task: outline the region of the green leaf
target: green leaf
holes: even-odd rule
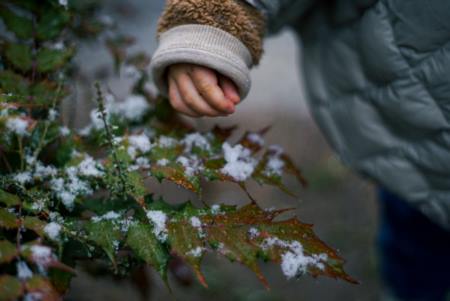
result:
[[[166,249],[158,240],[155,236],[152,231],[152,227],[147,224],[135,224],[130,226],[128,233],[127,241],[127,245],[132,249],[137,257],[149,264],[158,271],[161,276],[165,281],[167,278],[167,267],[169,259],[169,254]]]
[[[160,180],[166,179],[179,185],[186,189],[190,190],[196,193],[199,193],[201,189],[200,185],[200,181],[198,177],[192,176],[194,177],[186,177],[184,172],[184,168],[177,164],[173,164],[170,166],[160,166],[154,163],[151,167],[151,174]]]
[[[0,16],[3,20],[7,28],[12,32],[20,39],[28,39],[32,38],[33,32],[33,26],[32,21],[28,18],[18,15],[5,5],[0,5]]]
[[[12,207],[20,204],[20,198],[16,195],[9,193],[1,189],[0,190],[0,201],[8,207]]]
[[[87,233],[89,239],[94,242],[100,247],[104,250],[110,260],[115,264],[115,255],[117,251],[118,245],[121,239],[122,235],[118,226],[111,221],[104,220],[106,221],[93,222],[89,222],[85,224],[85,229]]]
[[[46,73],[54,71],[64,66],[72,57],[75,52],[73,48],[68,48],[64,50],[60,50],[45,48],[39,50],[36,58],[37,62],[37,70],[42,73]]]
[[[2,70],[4,71],[0,71],[0,86],[4,91],[8,93],[12,93],[15,99],[19,94],[19,97],[27,94],[29,85],[28,80],[10,70]]]
[[[32,66],[32,54],[31,49],[28,45],[22,44],[16,44],[10,43],[5,45],[5,52],[4,54],[6,59],[16,68],[24,72],[31,70]]]
[[[70,20],[70,14],[62,8],[59,9],[49,8],[43,11],[41,16],[37,25],[37,39],[44,41],[52,40],[58,37]]]
[[[23,295],[23,289],[20,281],[16,278],[9,275],[4,275],[0,276],[0,301],[7,301],[16,300]]]
[[[18,226],[18,221],[15,215],[7,210],[3,208],[0,208],[0,228],[13,229],[17,228]]]
[[[38,82],[31,86],[29,93],[32,97],[33,103],[46,106],[48,107],[53,105],[53,103],[58,104],[61,99],[67,94],[67,92],[59,88],[57,83],[49,80],[43,80]]]
[[[264,285],[268,286],[267,282],[259,269],[258,262],[259,258],[281,264],[288,257],[310,260],[310,264],[303,265],[299,264],[298,269],[293,271],[295,275],[286,274],[289,277],[296,276],[306,272],[315,277],[320,276],[326,276],[342,279],[352,283],[357,282],[343,271],[343,261],[334,250],[321,241],[314,233],[311,225],[301,223],[298,219],[292,218],[287,220],[273,221],[287,210],[264,211],[255,204],[250,204],[238,209],[233,206],[223,206],[207,212],[203,209],[194,209],[188,206],[183,210],[172,214],[167,226],[169,233],[171,252],[183,257],[195,270],[200,282],[206,285],[205,280],[200,270],[200,263],[203,252],[215,251],[233,261],[238,261],[252,270]],[[201,226],[197,227],[191,228],[200,221]],[[192,221],[192,216],[196,216],[196,223]],[[196,248],[201,248],[200,253],[196,252]],[[208,244],[212,248],[205,248]]]
[[[65,294],[70,287],[70,283],[72,279],[74,276],[74,274],[66,272],[61,270],[55,269],[51,269],[49,272],[49,277],[52,285],[58,293],[63,294]]]
[[[10,242],[6,240],[1,240],[0,243],[0,264],[8,263],[17,256],[18,253],[15,245]]]
[[[26,216],[23,221],[23,225],[26,229],[31,230],[35,232],[40,236],[44,236],[44,228],[46,225],[46,223],[38,218],[33,216]]]

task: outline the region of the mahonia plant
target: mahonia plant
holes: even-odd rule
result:
[[[258,260],[279,263],[286,278],[295,278],[307,273],[315,277],[321,275],[356,282],[343,271],[343,259],[314,234],[311,225],[300,222],[297,218],[283,219],[281,215],[289,210],[261,209],[246,190],[245,181],[252,179],[260,183],[277,187],[290,194],[283,182],[284,173],[294,177],[303,185],[307,185],[301,173],[279,146],[265,146],[263,135],[267,130],[244,134],[235,144],[228,142],[234,128],[215,128],[207,133],[199,133],[182,123],[171,109],[166,99],[154,96],[145,88],[149,78],[146,69],[150,59],[144,54],[127,55],[126,48],[134,42],[131,38],[113,34],[111,20],[100,19],[90,7],[62,1],[7,0],[0,3],[0,17],[8,31],[1,35],[0,46],[0,300],[60,300],[68,288],[78,260],[103,260],[109,262],[112,272],[125,275],[138,265],[144,263],[154,268],[167,283],[168,263],[175,257],[181,257],[194,271],[201,283],[206,286],[207,282],[201,271],[202,258],[211,251],[251,268],[264,285],[269,286],[259,268]],[[123,69],[135,79],[130,96],[119,102],[99,84],[95,85],[97,108],[90,113],[90,123],[80,130],[71,130],[62,125],[59,116],[59,103],[71,94],[69,86],[74,70],[73,59],[80,36],[103,39],[113,57],[117,71]],[[144,182],[149,177],[171,181],[201,196],[201,182],[206,181],[226,181],[236,183],[247,192],[252,202],[242,207],[216,204],[197,207],[190,202],[180,205],[174,205],[154,196]]]

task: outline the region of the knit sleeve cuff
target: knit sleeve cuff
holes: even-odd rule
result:
[[[171,65],[179,63],[189,63],[204,66],[213,69],[232,80],[238,88],[242,100],[246,97],[250,89],[251,84],[250,75],[250,69],[252,66],[252,57],[247,47],[238,39],[232,35],[220,29],[207,25],[195,25],[181,25],[164,32],[159,37],[159,46],[152,58],[150,67],[155,83],[160,90],[162,94],[167,95],[168,91],[166,73],[166,69]]]

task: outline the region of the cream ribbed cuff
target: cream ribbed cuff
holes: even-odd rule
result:
[[[173,28],[161,34],[159,41],[159,46],[153,56],[150,67],[154,79],[157,86],[163,94],[167,95],[167,87],[166,70],[168,66],[179,63],[190,63],[200,65],[211,68],[228,77],[237,85],[242,99],[246,97],[249,91],[251,85],[250,74],[250,69],[252,65],[252,58],[250,53],[246,46],[238,39],[232,35],[224,31],[214,27],[206,25],[182,25]]]

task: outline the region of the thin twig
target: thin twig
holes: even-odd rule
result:
[[[114,137],[112,131],[108,122],[107,117],[106,109],[104,103],[104,98],[101,89],[100,84],[96,81],[95,86],[97,93],[97,99],[100,116],[103,122],[107,141],[110,147],[112,156],[113,157],[114,165],[122,187],[122,193],[124,197],[127,191],[127,184],[124,172],[122,168],[122,162],[118,158],[116,150],[116,147],[114,143]]]

